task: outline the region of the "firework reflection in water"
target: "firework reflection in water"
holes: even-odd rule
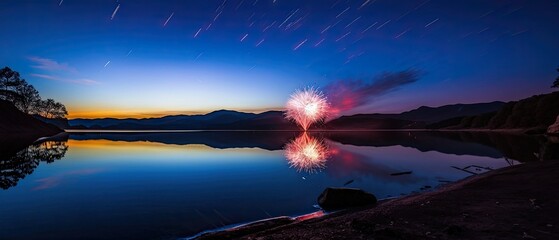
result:
[[[323,141],[308,135],[306,131],[298,137],[286,144],[285,149],[285,155],[287,159],[290,166],[294,168],[298,171],[304,171],[309,173],[313,173],[325,168],[326,162],[330,155],[329,150],[327,146]]]

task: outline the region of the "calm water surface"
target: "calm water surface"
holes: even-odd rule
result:
[[[146,133],[71,133],[67,139],[49,141],[13,151],[5,150],[0,159],[0,239],[173,239],[190,236],[204,230],[282,215],[297,215],[316,211],[316,198],[325,187],[350,187],[361,188],[383,198],[405,195],[492,169],[518,164],[517,160],[534,160],[539,147],[537,141],[527,137],[480,133],[374,132],[337,132],[302,134],[295,132],[199,132],[165,133],[150,132]],[[411,174],[394,175],[403,171]]]

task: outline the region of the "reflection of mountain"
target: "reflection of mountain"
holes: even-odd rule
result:
[[[260,148],[270,150],[281,150],[285,143],[297,136],[299,132],[279,131],[199,131],[197,132],[177,132],[173,133],[153,132],[123,133],[72,133],[70,138],[78,140],[101,139],[132,142],[139,141],[159,142],[160,143],[181,145],[194,144],[203,144],[213,148],[240,148],[244,147],[249,148]]]
[[[342,144],[330,142],[329,146],[333,157],[330,157],[336,161],[328,161],[326,170],[330,175],[338,178],[342,178],[353,175],[364,176],[366,175],[371,176],[375,176],[375,178],[384,180],[388,182],[410,183],[419,181],[419,176],[415,175],[408,175],[400,177],[396,177],[391,176],[392,173],[396,173],[401,171],[400,169],[396,169],[381,163],[384,161],[374,161],[377,157],[374,155],[367,155],[357,150],[341,146]]]
[[[325,137],[337,142],[359,146],[373,146],[377,147],[398,145],[415,148],[423,152],[431,151],[435,151],[448,154],[463,155],[485,156],[495,158],[505,157],[521,161],[530,161],[537,160],[535,153],[539,153],[540,149],[540,142],[535,138],[530,136],[482,132],[423,132],[415,131],[407,132],[403,131],[401,132],[333,132],[325,133]]]
[[[333,131],[331,132],[310,132],[312,136],[324,138],[344,144],[359,146],[372,146],[376,147],[400,145],[417,149],[424,152],[429,151],[435,151],[448,154],[463,155],[485,156],[495,158],[505,157],[521,161],[528,161],[537,160],[535,153],[539,153],[542,140],[529,136],[482,132],[434,132],[404,131],[392,132],[384,131],[353,132]],[[298,136],[300,132],[268,131],[201,131],[199,132],[165,133],[157,132],[129,133],[72,133],[70,138],[79,140],[98,139],[104,139],[118,141],[146,141],[180,145],[193,144],[203,144],[215,148],[226,148],[255,147],[270,150],[282,150],[285,144]]]
[[[68,148],[65,141],[46,141],[38,144],[31,145],[10,156],[2,155],[0,161],[0,188],[7,189],[17,185],[17,182],[33,172],[40,162],[45,162],[50,163],[63,158]]]
[[[381,159],[376,159],[374,154],[369,155],[360,151],[359,147],[351,147],[331,141],[325,140],[321,134],[310,135],[307,133],[303,133],[296,138],[286,144],[284,153],[288,163],[299,172],[314,173],[324,170],[330,175],[337,178],[344,178],[354,176],[373,176],[378,179],[382,179],[388,182],[411,183],[419,181],[420,177],[416,175],[409,175],[401,177],[394,177],[390,174],[399,172],[402,170],[385,165]]]
[[[411,131],[389,132],[385,131],[369,132],[311,132],[309,136],[320,140],[324,138],[333,142],[328,144],[331,156],[344,160],[330,163],[326,163],[328,167],[340,172],[344,169],[366,169],[371,172],[382,171],[383,175],[396,170],[387,169],[374,165],[368,166],[366,161],[360,161],[366,156],[346,152],[343,148],[336,147],[339,143],[358,146],[366,146],[381,147],[398,145],[417,149],[424,152],[429,151],[435,151],[447,154],[482,156],[497,158],[504,157],[521,161],[531,161],[538,160],[538,156],[557,157],[547,154],[548,150],[556,148],[556,144],[552,145],[543,138],[537,138],[524,135],[516,135],[482,132],[427,132]],[[165,133],[157,132],[131,133],[71,133],[70,138],[79,140],[100,139],[131,142],[140,141],[146,141],[180,145],[195,144],[202,144],[215,148],[239,148],[243,147],[260,148],[270,150],[282,150],[285,145],[299,136],[301,132],[277,131],[227,131],[223,132],[213,131],[201,131],[199,132]],[[63,157],[67,149],[66,140],[49,141],[29,146],[10,149],[3,144],[0,153],[0,187],[7,188],[15,185],[18,180],[33,172],[41,161],[51,162]]]

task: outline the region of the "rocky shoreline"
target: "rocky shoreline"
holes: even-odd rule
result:
[[[559,199],[555,197],[559,195],[559,161],[539,161],[513,166],[470,177],[442,187],[434,191],[386,201],[372,207],[348,210],[308,219],[263,221],[227,230],[202,234],[195,239],[406,239],[559,239]]]

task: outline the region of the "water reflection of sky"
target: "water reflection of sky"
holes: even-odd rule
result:
[[[94,239],[113,238],[130,239],[186,236],[203,230],[280,215],[291,215],[307,213],[315,210],[316,198],[325,187],[344,186],[362,188],[382,198],[418,191],[425,186],[435,186],[444,181],[453,181],[470,175],[451,166],[462,168],[471,165],[495,168],[506,166],[507,162],[502,158],[494,158],[482,156],[448,154],[437,151],[422,152],[414,148],[397,145],[377,147],[348,145],[329,140],[323,140],[331,152],[323,170],[309,173],[292,168],[284,156],[284,150],[265,150],[257,147],[213,148],[203,144],[169,144],[147,141],[114,141],[107,139],[95,139],[85,140],[68,140],[68,150],[64,158],[47,164],[42,162],[33,173],[20,180],[16,186],[0,192],[0,239],[32,239],[38,236],[42,238],[73,239],[87,237]],[[412,170],[411,174],[396,176],[390,174]]]
[[[325,171],[331,178],[355,180],[350,186],[366,189],[381,198],[401,195],[416,191],[425,186],[433,187],[447,181],[454,181],[469,176],[468,173],[451,168],[452,165],[461,168],[471,165],[476,165],[493,168],[499,168],[507,165],[504,159],[497,159],[486,157],[462,155],[458,156],[445,154],[433,151],[427,152],[421,152],[417,149],[398,146],[380,147],[369,147],[345,145],[337,143],[331,143],[335,148],[339,149],[337,154],[333,156]],[[396,176],[392,176],[391,174],[409,171],[413,173]]]

